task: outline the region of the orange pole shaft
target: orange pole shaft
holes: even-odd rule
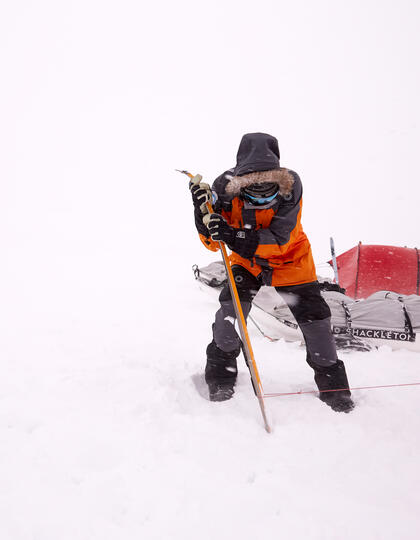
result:
[[[222,254],[223,260],[227,274],[229,286],[231,293],[234,307],[238,322],[239,329],[241,336],[245,355],[253,384],[259,403],[264,422],[265,429],[270,434],[271,428],[268,422],[265,409],[263,388],[261,382],[249,336],[246,323],[230,263],[224,242],[219,241],[218,244]],[[214,212],[210,202],[209,201],[206,205],[210,214]],[[181,171],[192,179],[193,175],[186,171]]]

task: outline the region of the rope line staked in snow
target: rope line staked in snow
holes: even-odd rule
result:
[[[369,386],[346,388],[341,389],[321,390],[311,390],[305,391],[303,390],[295,392],[270,393],[262,395],[264,398],[275,397],[279,397],[295,395],[308,394],[330,392],[336,392],[346,390],[352,390],[350,391],[359,390],[371,389],[386,388],[399,387],[416,386],[420,386],[420,382],[416,382],[414,383],[407,383],[397,384],[383,385]]]

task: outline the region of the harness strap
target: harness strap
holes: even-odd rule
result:
[[[402,296],[399,296],[398,299],[399,301],[402,305],[402,310],[404,314],[405,326],[405,332],[409,334],[412,341],[413,340],[414,342],[415,336],[415,335],[410,317],[404,303],[404,300]]]
[[[351,327],[352,323],[351,314],[348,305],[343,301],[341,303],[345,313],[346,322],[346,326],[348,333],[351,333]]]

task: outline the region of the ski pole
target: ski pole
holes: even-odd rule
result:
[[[334,241],[332,237],[330,237],[330,246],[332,258],[333,267],[335,276],[335,280],[338,286],[339,286],[339,280],[337,262],[335,252],[335,250]]]
[[[221,251],[231,293],[234,308],[243,345],[243,351],[248,368],[250,372],[252,382],[260,407],[266,431],[270,434],[271,428],[267,419],[263,395],[264,395],[262,385],[248,333],[245,319],[236,286],[225,244],[220,240],[218,244]],[[214,213],[210,202],[206,202],[206,206],[209,214]],[[195,178],[192,174],[185,170],[180,171],[176,170],[186,175],[191,179]]]

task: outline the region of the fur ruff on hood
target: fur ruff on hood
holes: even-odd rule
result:
[[[287,196],[292,192],[294,182],[294,178],[288,169],[282,168],[280,169],[250,173],[240,176],[231,176],[225,189],[225,193],[233,197],[240,195],[241,188],[242,189],[251,185],[251,184],[272,183],[278,183],[280,195]]]

